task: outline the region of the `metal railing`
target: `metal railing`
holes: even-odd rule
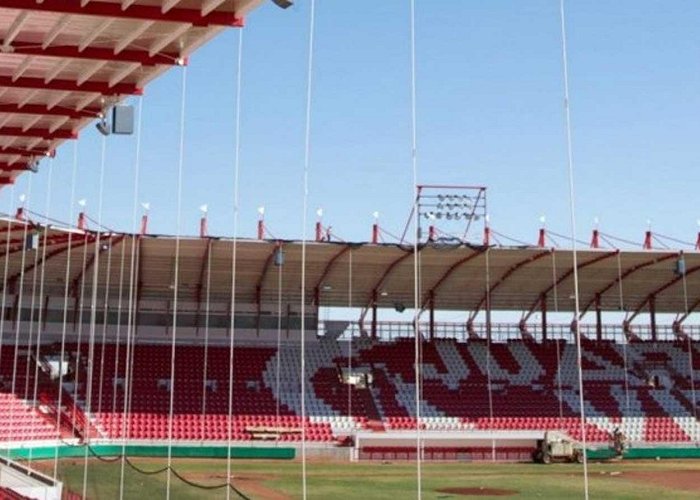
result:
[[[453,339],[464,342],[475,335],[484,340],[487,335],[487,327],[485,323],[474,323],[471,327],[471,335],[466,323],[452,322],[434,322],[432,339]],[[376,336],[379,341],[391,341],[414,338],[414,326],[413,322],[388,321],[378,321],[376,325]],[[491,342],[507,342],[513,340],[522,340],[524,336],[518,323],[491,323]],[[574,342],[574,335],[571,324],[554,323],[547,325],[547,339]],[[601,330],[603,340],[622,343],[627,339],[623,325],[619,324],[603,324]],[[357,339],[370,336],[370,326],[366,321],[362,330],[358,322],[350,321],[339,340]],[[672,325],[656,325],[656,341],[674,341],[680,339]],[[652,339],[652,330],[650,325],[632,325],[630,328],[635,337],[647,341]],[[542,342],[542,323],[528,323],[525,327],[528,336],[538,342]],[[597,328],[595,324],[583,323],[579,325],[581,335],[594,341],[597,337]],[[683,325],[683,332],[694,340],[700,339],[700,325]],[[431,329],[429,322],[419,322],[419,330],[425,338],[430,338]],[[323,335],[325,331],[325,321],[318,321],[318,334]]]

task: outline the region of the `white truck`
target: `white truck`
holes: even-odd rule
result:
[[[547,464],[555,462],[572,462],[581,463],[583,460],[583,453],[582,446],[577,442],[572,440],[566,435],[562,433],[554,431],[546,431],[543,439],[538,441],[537,445],[537,449],[533,454],[533,460],[538,463],[542,463]]]

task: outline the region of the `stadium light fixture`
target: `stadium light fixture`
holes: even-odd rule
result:
[[[98,121],[96,125],[96,129],[104,136],[109,136],[111,132],[109,126],[106,121],[104,117]]]
[[[265,212],[265,207],[263,206],[259,206],[257,210],[260,217],[262,218],[264,216]]]
[[[593,219],[594,228],[597,229],[598,229],[599,225],[599,217],[597,216],[596,215]]]
[[[86,206],[87,200],[85,199],[79,199],[77,203],[79,206],[84,208]]]
[[[379,215],[380,215],[378,211],[374,211],[372,215],[373,215],[374,220],[377,221],[379,219]]]
[[[27,164],[27,169],[34,173],[38,173],[39,169],[39,160],[34,158]]]
[[[652,225],[652,221],[651,219],[647,219],[647,226],[648,230],[651,230]]]
[[[274,265],[278,267],[280,267],[284,265],[285,259],[285,255],[283,250],[281,246],[278,246],[275,251],[274,256]]]
[[[148,202],[142,202],[141,205],[146,212],[148,212],[150,209],[150,203]]]
[[[546,223],[546,217],[545,215],[541,215],[539,218],[540,223],[544,226]]]
[[[286,9],[294,5],[294,2],[291,0],[272,0],[273,3],[277,6],[283,9]]]
[[[318,208],[316,211],[316,215],[320,218],[322,218],[323,214],[323,210],[322,208]]]
[[[206,204],[204,204],[200,206],[199,209],[202,213],[202,214],[206,215],[208,212],[208,205]]]
[[[19,197],[19,199],[20,203],[24,204],[27,198],[25,194],[21,194]]]

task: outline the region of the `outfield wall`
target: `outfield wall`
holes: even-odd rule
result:
[[[0,449],[0,455],[15,459],[30,459],[37,460],[54,459],[58,453],[58,458],[75,458],[84,457],[86,450],[84,446],[47,446],[33,447],[26,446],[4,449]],[[96,444],[91,446],[88,452],[91,456],[108,457],[116,457],[121,455],[124,450],[129,457],[168,457],[168,449],[167,445],[131,444],[124,447],[119,444]],[[624,456],[625,460],[646,459],[700,459],[700,447],[650,447],[632,448],[625,451]],[[288,447],[256,446],[243,446],[231,447],[231,458],[235,459],[294,460],[298,455],[299,446],[292,445]],[[188,445],[172,445],[172,456],[176,458],[215,458],[226,459],[228,455],[226,446],[208,445],[204,446]],[[353,448],[323,447],[307,447],[307,455],[330,460],[350,460]],[[531,450],[519,457],[509,452],[523,451],[519,448],[509,449],[496,448],[495,452],[503,452],[499,459],[509,461],[527,461]],[[592,460],[603,460],[615,458],[613,450],[605,448],[587,450],[588,458]],[[382,458],[390,460],[415,460],[415,448],[407,447],[401,449],[401,454]],[[479,451],[475,456],[470,456],[468,460],[489,461],[493,458],[493,449],[490,447],[471,451]],[[465,450],[441,450],[433,458],[437,460],[460,460],[453,452]],[[393,454],[398,450],[391,449]]]
[[[683,447],[645,447],[641,448],[631,448],[624,451],[624,459],[680,459],[700,459],[700,448],[696,447],[691,448]],[[587,454],[590,459],[597,460],[612,459],[615,455],[613,451],[609,449],[601,449],[588,450]]]
[[[23,447],[0,451],[0,455],[8,453],[11,458],[24,459],[54,459],[58,453],[58,458],[69,458],[84,457],[87,449],[83,446],[65,446]],[[88,452],[91,456],[108,457],[122,456],[123,451],[128,457],[168,457],[168,446],[160,445],[128,445],[124,447],[120,445],[113,445],[97,444],[91,446]],[[231,459],[275,459],[290,460],[296,457],[296,448],[288,447],[231,447]],[[191,446],[173,445],[172,450],[172,457],[179,458],[228,458],[228,449],[224,446]]]

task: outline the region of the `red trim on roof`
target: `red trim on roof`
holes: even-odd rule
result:
[[[243,20],[231,12],[214,11],[205,16],[201,16],[201,9],[172,8],[163,14],[160,6],[133,5],[123,10],[120,3],[110,3],[102,1],[92,1],[81,7],[79,0],[43,0],[42,4],[29,0],[0,0],[0,7],[25,10],[104,17],[142,20],[147,21],[164,21],[184,23],[190,23],[196,26],[207,26],[214,25],[236,27],[243,27]]]
[[[24,88],[44,90],[55,90],[75,92],[83,92],[96,93],[104,95],[143,95],[143,90],[134,84],[126,83],[119,83],[110,87],[108,82],[102,82],[88,81],[79,86],[76,81],[54,79],[47,83],[43,78],[34,78],[22,77],[15,79],[9,76],[0,76],[0,87],[17,88]]]
[[[35,43],[19,42],[12,42],[11,47],[12,53],[17,54],[77,59],[102,60],[121,62],[133,62],[148,66],[159,65],[179,65],[180,54],[168,53],[158,53],[151,56],[148,51],[130,50],[123,50],[115,54],[114,48],[87,47],[81,50],[78,46],[49,46],[43,49],[41,45]]]

